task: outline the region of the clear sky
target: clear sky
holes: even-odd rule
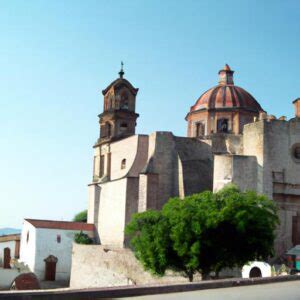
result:
[[[235,72],[235,83],[249,91],[268,112],[277,116],[293,116],[292,100],[300,96],[300,1],[281,0],[235,1],[196,1],[138,0],[116,1],[86,0],[16,1],[9,0],[0,2],[0,120],[1,140],[0,155],[1,159],[0,178],[0,227],[14,226],[21,227],[23,217],[70,220],[75,213],[87,207],[87,185],[92,179],[93,145],[98,137],[99,132],[97,115],[102,111],[102,90],[117,77],[121,59],[125,64],[125,77],[140,89],[137,100],[137,111],[139,115],[137,133],[150,133],[154,131],[170,131],[183,137],[186,133],[186,122],[184,118],[190,107],[203,92],[217,84],[217,73],[227,62]]]

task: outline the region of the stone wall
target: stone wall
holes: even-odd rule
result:
[[[171,132],[155,132],[149,136],[149,155],[148,162],[143,172],[142,180],[140,183],[140,199],[141,203],[140,207],[161,209],[169,198],[177,196],[181,197],[206,190],[212,188],[213,166],[211,146],[201,140],[194,138],[175,137]],[[147,198],[147,203],[145,203],[145,196],[150,189],[153,194]],[[157,177],[154,176],[156,173]]]
[[[160,209],[167,200],[171,197],[178,195],[178,163],[177,152],[175,147],[175,143],[172,132],[153,132],[149,137],[149,152],[148,162],[144,169],[141,173],[148,174],[158,174],[157,199],[155,199],[155,203],[156,209]],[[154,206],[154,203],[146,205],[149,206]]]
[[[214,190],[215,192],[221,189],[226,185],[232,183],[238,186],[242,191],[249,190],[256,190],[257,186],[257,161],[255,156],[229,155],[215,155],[214,162]]]
[[[257,191],[261,193],[266,193],[270,196],[270,193],[266,192],[265,175],[263,170],[265,157],[264,155],[265,147],[265,136],[264,132],[265,130],[264,121],[260,121],[254,123],[248,124],[244,126],[243,143],[243,154],[245,155],[256,156],[257,160],[257,173],[256,177],[257,183]]]
[[[134,136],[109,144],[101,146],[95,150],[100,156],[99,150],[109,152],[111,167],[106,169],[110,171],[110,176],[105,176],[98,181],[92,183],[89,187],[89,197],[88,222],[95,224],[97,231],[96,235],[98,243],[123,247],[125,242],[124,231],[125,226],[130,220],[133,213],[150,209],[161,209],[170,197],[182,197],[212,188],[213,174],[213,164],[211,148],[209,144],[194,138],[175,137],[171,132],[156,132],[148,136],[140,135]],[[122,159],[126,159],[126,168],[121,168]]]
[[[232,182],[236,184],[243,190],[248,189],[252,189],[264,194],[277,203],[279,211],[280,223],[276,233],[275,251],[277,256],[281,255],[293,245],[293,217],[300,216],[300,161],[295,158],[292,150],[296,144],[300,143],[300,123],[299,119],[293,119],[289,121],[281,120],[263,120],[249,124],[244,127],[243,143],[243,156],[215,155],[214,166],[214,191],[218,190],[228,183]],[[300,235],[300,232],[295,231],[294,234]]]
[[[74,243],[73,245],[72,268],[71,273],[70,288],[104,287],[132,285],[184,282],[189,281],[185,277],[169,272],[165,277],[157,277],[153,276],[148,272],[144,271],[142,266],[139,261],[137,261],[130,249],[121,249],[95,245],[79,245]],[[201,280],[201,276],[196,276],[195,281]]]
[[[212,151],[211,146],[197,139],[193,138],[174,137],[175,140],[176,150],[178,154],[178,158],[180,162],[178,172],[180,180],[179,179],[179,191],[178,196],[182,196],[182,197],[207,190],[212,190],[213,184],[213,155]],[[180,186],[181,182],[183,186]]]

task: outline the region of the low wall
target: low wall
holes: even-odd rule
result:
[[[81,245],[73,243],[72,259],[72,263],[70,284],[70,288],[106,287],[150,284],[173,283],[188,282],[187,278],[170,272],[163,277],[157,277],[153,276],[148,272],[144,271],[142,266],[129,249],[119,248],[110,248],[105,246],[95,245]],[[195,281],[200,281],[201,279],[200,275],[195,277]]]
[[[11,283],[12,283],[17,276],[21,274],[17,269],[6,269],[0,268],[0,289],[6,289],[10,288]]]

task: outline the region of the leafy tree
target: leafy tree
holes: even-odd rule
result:
[[[87,221],[87,210],[84,210],[80,212],[74,216],[73,221],[76,222],[82,222],[86,223]]]
[[[171,198],[164,206],[161,212],[153,211],[135,214],[132,220],[127,226],[127,233],[131,239],[131,245],[138,259],[143,263],[144,267],[153,273],[163,275],[167,268],[181,270],[192,282],[195,272],[200,271],[205,279],[211,270],[217,272],[226,267],[240,267],[249,261],[257,259],[266,259],[273,254],[274,231],[278,223],[278,219],[274,202],[263,195],[259,195],[252,191],[242,192],[235,186],[228,186],[215,194],[208,191],[186,197],[182,200],[178,198]]]
[[[145,268],[149,270],[154,274],[159,275],[163,275],[167,267],[169,267],[171,243],[168,233],[169,227],[166,220],[159,211],[149,210],[145,212],[134,214],[131,221],[126,227],[125,232],[130,238],[130,242],[135,251],[136,258],[141,261]]]
[[[79,244],[92,244],[93,242],[93,240],[86,234],[81,231],[80,233],[76,233],[74,237],[74,241]]]

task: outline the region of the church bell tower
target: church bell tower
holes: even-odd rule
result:
[[[99,115],[100,131],[100,136],[96,144],[99,145],[115,141],[135,134],[136,121],[139,115],[135,112],[136,100],[136,96],[139,88],[134,88],[130,82],[124,78],[123,61],[121,64],[121,69],[119,73],[119,78],[112,82],[107,88],[102,91],[104,98],[104,103],[103,112]]]

